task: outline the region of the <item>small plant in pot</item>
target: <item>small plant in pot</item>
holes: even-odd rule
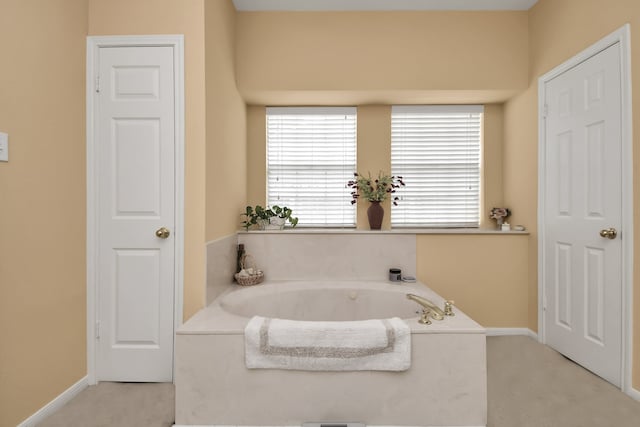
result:
[[[287,221],[288,221],[293,229],[298,223],[298,218],[292,216],[292,210],[287,207],[280,207],[276,205],[265,208],[257,204],[255,208],[251,206],[247,206],[245,211],[242,215],[246,218],[242,223],[242,225],[246,230],[255,225],[262,230],[279,230],[283,229]]]

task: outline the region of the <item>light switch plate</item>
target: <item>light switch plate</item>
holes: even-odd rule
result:
[[[8,134],[6,133],[0,132],[0,161],[8,162]]]

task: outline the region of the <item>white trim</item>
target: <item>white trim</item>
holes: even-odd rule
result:
[[[626,393],[627,395],[635,400],[640,402],[640,391],[631,387],[630,387],[628,391],[626,391]]]
[[[486,328],[486,336],[527,336],[537,341],[538,337],[536,333],[530,329],[526,328]]]
[[[184,214],[185,206],[184,202],[185,184],[185,88],[184,65],[184,35],[174,36],[173,48],[174,46],[175,106],[175,185],[176,189],[175,198],[175,254],[174,275],[175,279],[174,294],[174,361],[175,359],[175,332],[183,323],[184,279]]]
[[[96,305],[97,263],[97,254],[95,250],[97,246],[97,200],[94,189],[98,188],[94,171],[97,170],[93,141],[94,125],[94,93],[95,77],[94,66],[95,62],[94,53],[97,48],[92,38],[87,38],[87,50],[86,55],[87,59],[86,98],[86,184],[87,210],[86,214],[87,230],[86,254],[87,272],[86,302],[87,322],[86,328],[87,340],[87,380],[89,385],[97,385],[95,360],[96,354],[95,322],[97,315]]]
[[[545,139],[546,125],[545,109],[546,101],[545,88],[546,80],[544,83],[541,76],[538,82],[538,185],[538,206],[537,210],[538,234],[537,248],[538,256],[537,266],[538,282],[538,336],[539,342],[546,344],[545,326],[544,317],[545,297],[543,281],[545,271],[543,262],[545,253],[544,250],[544,233],[541,231],[545,229],[545,213],[544,194],[545,182],[544,177],[546,170],[544,166],[546,157],[546,137]]]
[[[28,418],[20,423],[17,427],[32,427],[37,425],[69,402],[88,386],[88,378],[85,376],[36,412]]]
[[[164,46],[172,47],[174,52],[175,104],[175,227],[174,304],[174,332],[183,322],[184,262],[184,147],[185,143],[184,100],[184,35],[155,35],[153,36],[87,36],[87,77],[86,90],[87,128],[86,133],[87,145],[87,298],[87,382],[91,385],[97,384],[96,367],[95,323],[98,318],[96,286],[97,286],[97,205],[98,201],[97,194],[98,189],[95,174],[97,169],[94,145],[94,118],[97,114],[94,93],[95,76],[98,69],[98,49],[105,47]],[[174,341],[174,359],[175,357],[175,339]]]
[[[626,24],[620,31],[621,67],[622,121],[621,126],[622,150],[622,221],[624,236],[621,236],[623,249],[622,264],[623,300],[622,327],[623,340],[622,351],[622,390],[631,397],[634,390],[632,381],[633,349],[633,271],[634,266],[633,251],[634,245],[633,174],[633,128],[632,103],[631,42],[630,25]]]
[[[626,24],[622,27],[539,78],[538,89],[538,119],[539,141],[538,174],[538,293],[539,297],[538,308],[538,326],[540,342],[546,343],[543,309],[545,298],[543,282],[544,274],[544,214],[545,208],[544,203],[545,181],[544,183],[545,132],[544,107],[546,103],[545,85],[554,78],[592,57],[616,43],[620,44],[621,78],[621,95],[622,187],[622,284],[623,288],[622,315],[622,367],[621,390],[631,397],[635,390],[632,387],[632,375],[633,279],[633,159],[632,154],[633,142],[632,131],[631,70],[630,25]]]
[[[375,11],[390,10],[394,11],[405,10],[412,11],[423,10],[528,10],[539,0],[232,0],[237,11]]]

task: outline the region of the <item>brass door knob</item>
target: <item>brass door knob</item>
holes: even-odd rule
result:
[[[155,232],[156,236],[162,239],[165,239],[169,237],[170,235],[170,230],[164,227],[161,227]]]
[[[601,233],[599,233],[601,237],[610,239],[612,240],[616,238],[617,236],[617,230],[614,228],[607,228],[609,229],[604,229],[599,232]]]

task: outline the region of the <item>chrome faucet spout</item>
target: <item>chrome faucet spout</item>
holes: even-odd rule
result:
[[[428,310],[431,317],[436,320],[443,320],[445,315],[444,311],[427,299],[414,294],[406,294],[407,299],[413,300],[415,302],[421,305],[426,310]]]

